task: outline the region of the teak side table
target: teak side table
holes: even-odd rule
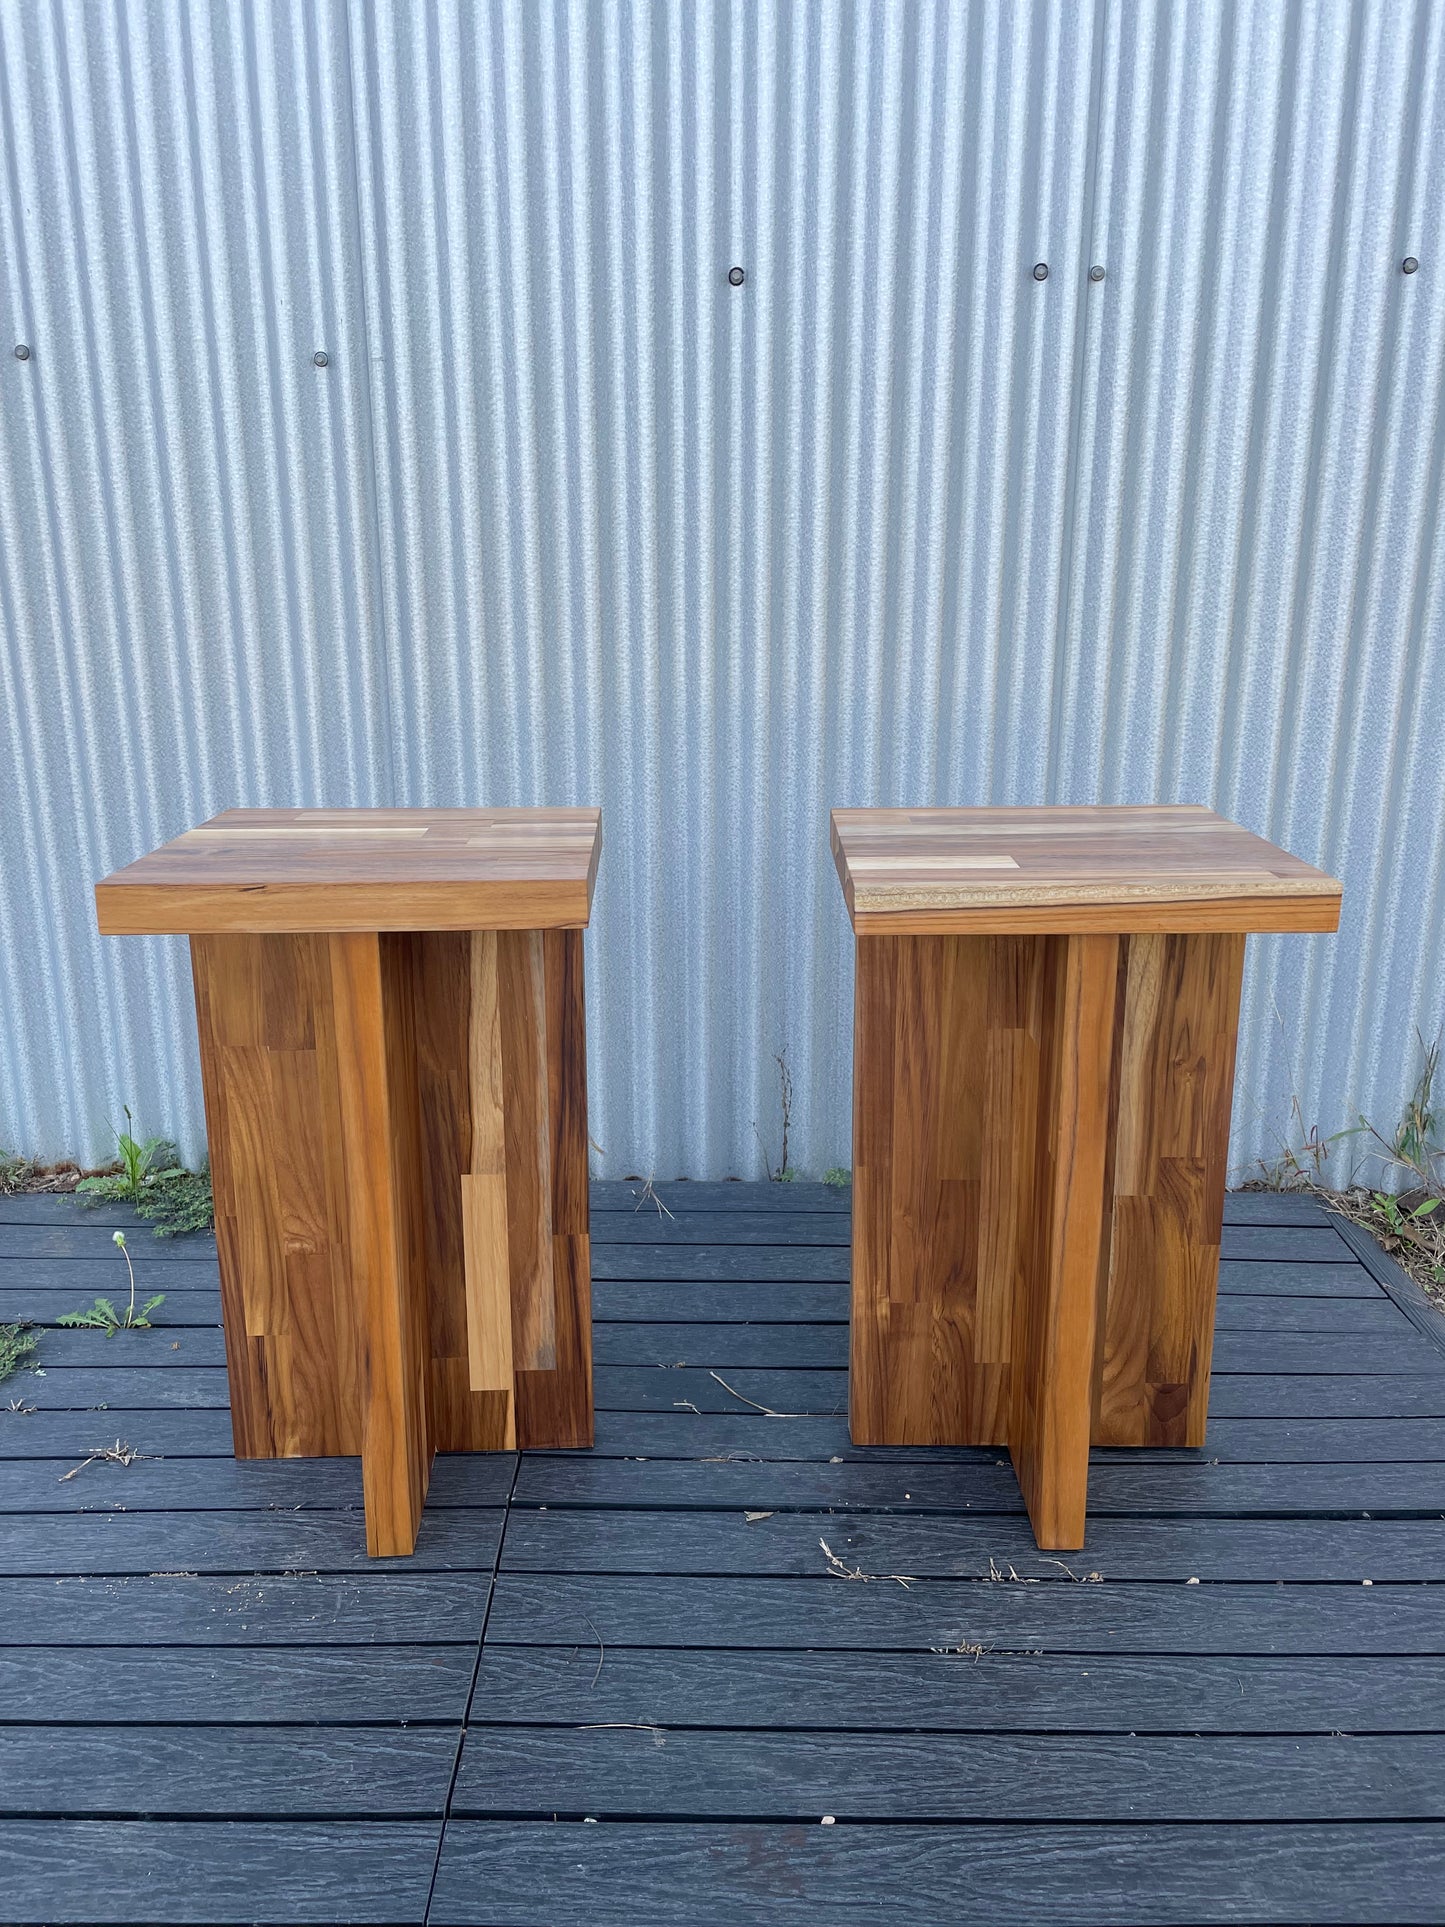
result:
[[[229,810],[97,884],[98,925],[104,934],[190,934],[213,1184],[235,1452],[241,1457],[361,1455],[368,1552],[395,1555],[414,1549],[434,1452],[591,1445],[593,1429],[582,927],[587,925],[600,848],[600,812],[591,809]]]
[[[1204,1442],[1245,932],[1336,930],[1342,890],[1336,881],[1203,807],[834,810],[831,843],[856,937],[850,1432],[856,1444],[1007,1444],[1040,1547],[1083,1546],[1090,1446],[1200,1446]]]

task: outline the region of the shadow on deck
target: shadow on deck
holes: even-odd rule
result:
[[[1257,1194],[1229,1200],[1209,1441],[1204,1453],[1096,1453],[1086,1551],[1065,1561],[1036,1552],[1003,1453],[854,1449],[846,1433],[847,1198],[815,1186],[661,1186],[671,1217],[616,1184],[594,1187],[597,1450],[439,1460],[416,1556],[367,1562],[355,1461],[247,1463],[231,1460],[213,1244],[131,1241],[143,1289],[167,1292],[153,1332],[45,1331],[37,1362],[0,1391],[0,1621],[7,1632],[0,1720],[0,1911],[13,1922],[435,1922],[547,1927],[874,1922],[1420,1922],[1445,1920],[1445,1641],[1445,1354],[1436,1317],[1374,1247],[1305,1200]],[[0,1197],[0,1318],[44,1322],[118,1286],[112,1212],[80,1213],[66,1200]],[[88,1458],[116,1440],[140,1454],[129,1465]]]

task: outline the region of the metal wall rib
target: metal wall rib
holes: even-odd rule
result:
[[[847,1159],[850,947],[825,840],[830,803],[1205,800],[1343,876],[1341,936],[1256,940],[1249,970],[1234,1148],[1242,1165],[1286,1129],[1291,1093],[1324,1129],[1394,1112],[1411,1074],[1412,1032],[1445,1022],[1442,483],[1445,338],[1445,10],[1435,5],[871,0],[575,0],[262,0],[234,10],[175,0],[0,0],[0,691],[11,740],[0,764],[0,1145],[98,1155],[123,1102],[197,1152],[203,1137],[183,944],[94,937],[88,885],[108,868],[226,804],[600,802],[607,840],[590,949],[593,1129],[603,1172],[754,1173],[779,1151],[777,1053],[793,1068],[793,1159],[814,1172]]]

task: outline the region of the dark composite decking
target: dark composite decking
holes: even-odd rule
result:
[[[367,1562],[354,1461],[234,1463],[230,1451],[213,1246],[130,1237],[143,1288],[168,1293],[152,1333],[45,1332],[39,1364],[0,1389],[0,1918],[16,1922],[436,1922],[538,1927],[992,1922],[1445,1921],[1445,1360],[1434,1314],[1370,1244],[1305,1201],[1258,1194],[1230,1199],[1209,1442],[1204,1453],[1096,1453],[1087,1551],[1061,1560],[1036,1552],[1002,1453],[855,1450],[845,1430],[847,1198],[813,1187],[661,1186],[671,1217],[619,1186],[595,1187],[598,1440],[594,1453],[440,1459],[415,1557]],[[45,1320],[122,1284],[110,1213],[80,1214],[64,1200],[0,1198],[0,1317]],[[84,1460],[117,1439],[144,1455],[128,1465]]]

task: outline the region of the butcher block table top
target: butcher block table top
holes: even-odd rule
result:
[[[99,928],[103,934],[141,934],[578,928],[587,925],[601,846],[600,811],[594,808],[354,809],[235,809],[224,812],[103,879],[95,888]]]
[[[1341,885],[1334,879],[1207,808],[1192,805],[992,808],[840,809],[832,811],[832,849],[854,929],[858,935],[1041,932],[1333,931],[1338,927]]]

